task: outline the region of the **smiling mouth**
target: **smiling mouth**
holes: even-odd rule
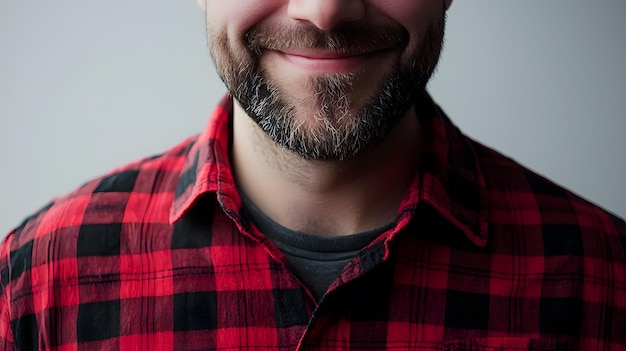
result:
[[[335,51],[313,50],[303,49],[305,50],[281,51],[273,51],[284,60],[301,69],[308,71],[322,73],[363,71],[366,67],[379,63],[380,59],[391,50],[382,50],[363,52],[356,52],[340,53]]]

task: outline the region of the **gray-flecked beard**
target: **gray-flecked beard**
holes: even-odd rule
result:
[[[277,84],[259,67],[259,59],[263,49],[302,46],[341,51],[377,49],[372,46],[382,42],[393,47],[406,47],[409,40],[409,33],[399,26],[382,30],[365,26],[348,26],[329,33],[323,33],[309,28],[301,31],[282,34],[279,29],[272,30],[253,28],[246,37],[247,52],[238,54],[229,47],[225,34],[218,35],[212,42],[211,51],[220,76],[233,96],[247,113],[274,142],[306,159],[319,160],[344,160],[381,141],[407,112],[416,96],[424,89],[438,61],[442,43],[445,17],[429,28],[424,40],[405,64],[398,56],[389,72],[361,106],[356,106],[352,96],[352,89],[358,82],[358,75],[353,73],[328,74],[311,77],[307,83],[313,92],[311,101],[298,103],[290,101],[284,87]],[[297,115],[300,104],[314,104],[300,110],[315,110],[315,114],[307,119]]]

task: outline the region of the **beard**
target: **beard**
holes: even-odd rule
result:
[[[246,34],[244,40],[245,48],[236,49],[230,46],[226,32],[208,32],[211,53],[219,75],[233,97],[269,138],[284,148],[306,159],[317,160],[345,160],[357,154],[366,148],[381,142],[409,109],[418,95],[425,87],[435,69],[441,52],[445,22],[445,11],[441,17],[429,25],[420,42],[409,50],[410,35],[405,28],[395,23],[383,27],[366,24],[345,23],[329,31],[322,31],[312,25],[300,24],[294,27],[266,27],[259,25],[251,28]],[[298,100],[289,95],[289,88],[270,78],[260,63],[264,51],[271,50],[279,51],[292,48],[308,48],[331,51],[339,53],[391,51],[397,53],[388,64],[387,70],[377,84],[363,96],[356,94],[355,89],[359,83],[360,74],[355,72],[316,75],[306,78],[304,83],[312,93],[308,98]],[[309,116],[301,116],[304,110]]]

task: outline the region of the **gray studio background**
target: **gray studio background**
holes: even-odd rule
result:
[[[0,9],[0,237],[52,197],[68,192],[88,179],[140,157],[159,152],[200,131],[224,89],[214,73],[205,43],[203,15],[193,0],[77,1],[1,0]],[[626,0],[456,0],[450,9],[446,46],[439,70],[429,88],[434,97],[465,132],[621,216],[626,216],[624,173],[626,169],[626,117]]]

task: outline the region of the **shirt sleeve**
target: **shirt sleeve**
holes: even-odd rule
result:
[[[10,266],[9,262],[10,256],[10,245],[15,233],[11,231],[4,239],[0,245],[0,350],[17,350],[14,340],[11,324],[11,303],[9,286],[10,276]]]

